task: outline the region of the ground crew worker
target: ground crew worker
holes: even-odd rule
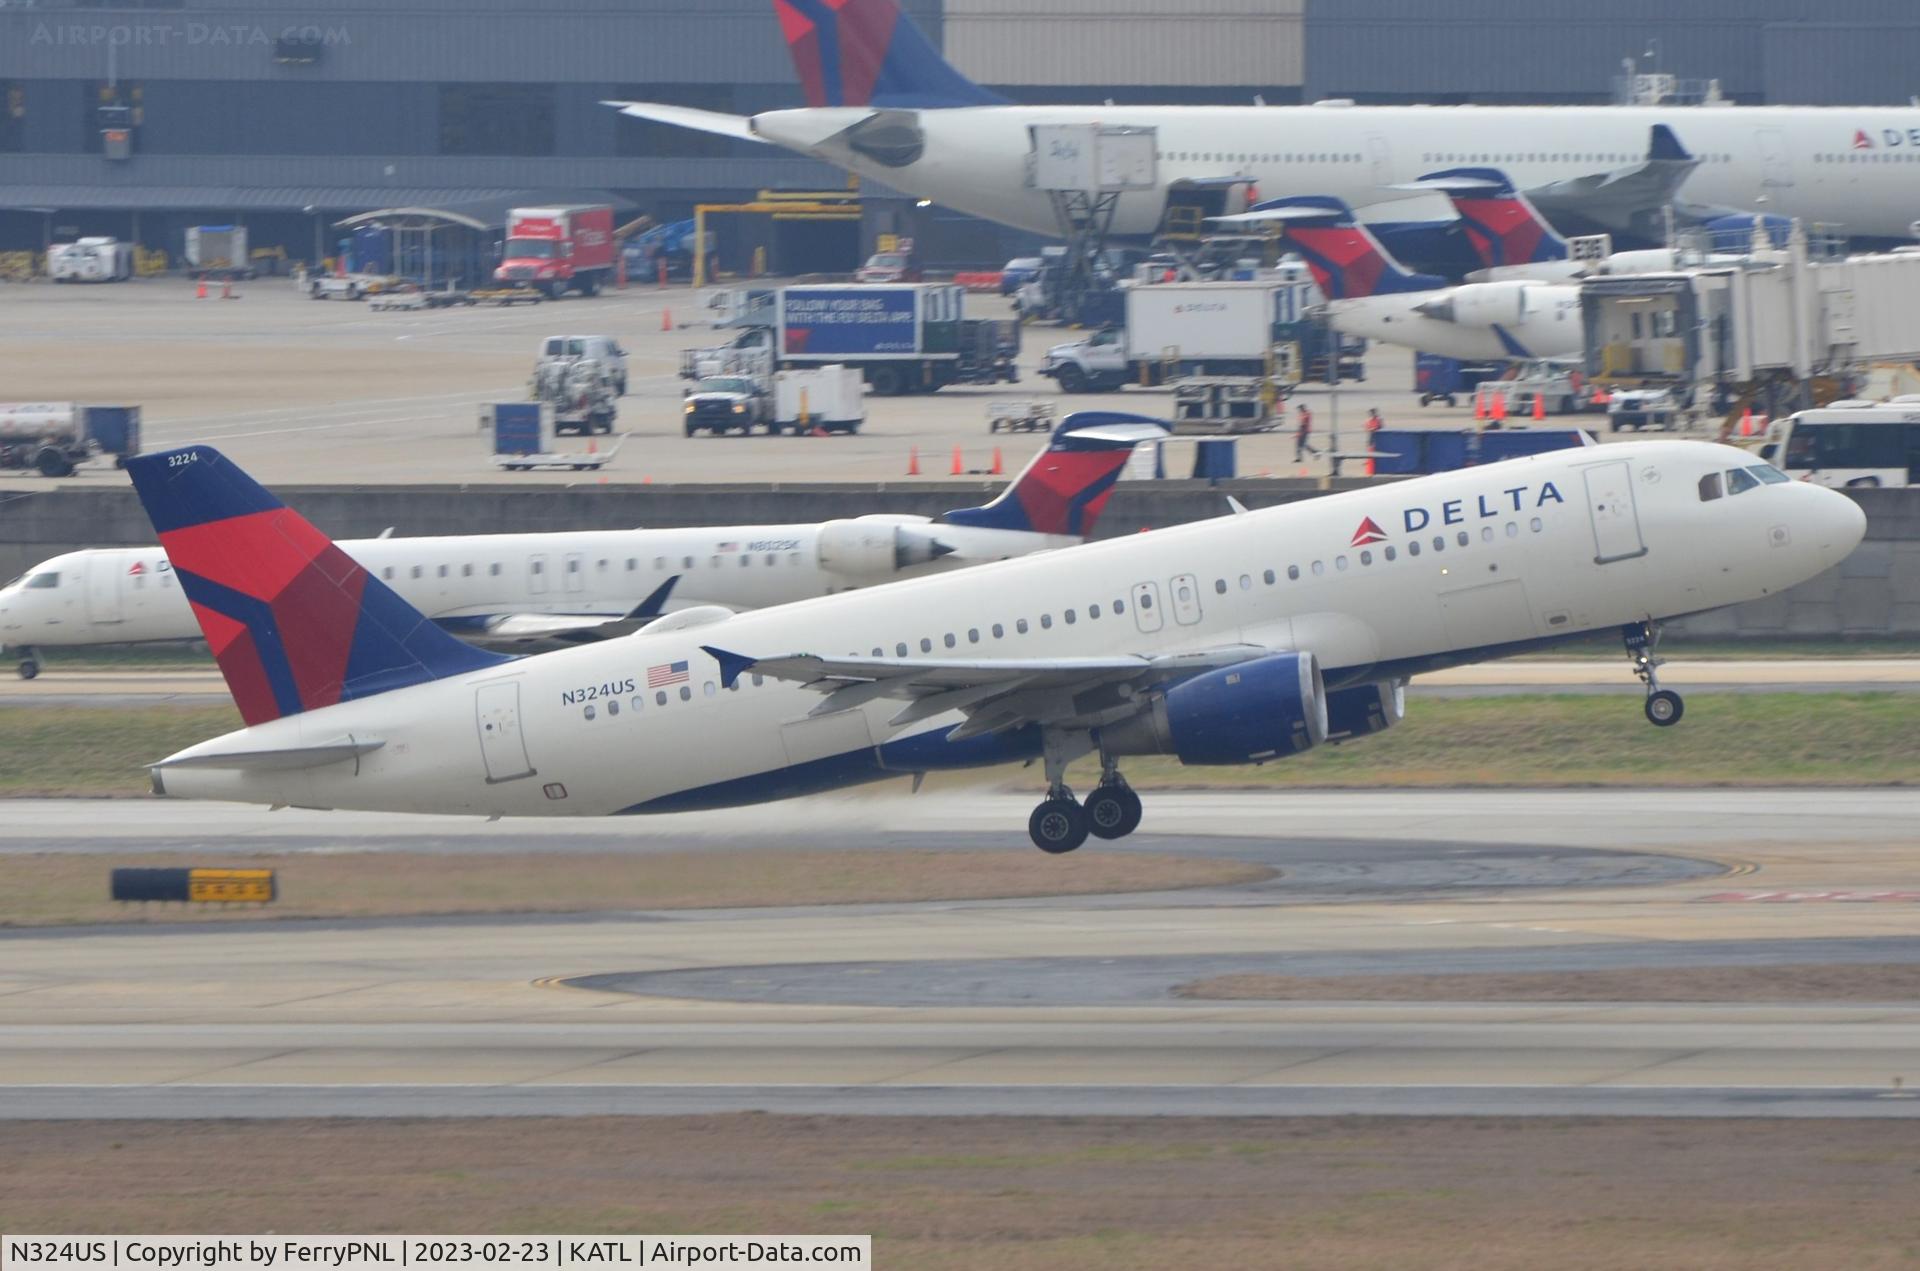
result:
[[[1300,404],[1297,409],[1297,419],[1295,463],[1303,462],[1306,455],[1313,452],[1309,442],[1312,426],[1312,416],[1306,404]]]

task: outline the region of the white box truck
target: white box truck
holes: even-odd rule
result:
[[[1297,292],[1308,283],[1269,281],[1125,284],[1125,328],[1106,328],[1083,341],[1055,346],[1047,351],[1040,373],[1056,380],[1065,392],[1080,392],[1116,388],[1129,383],[1159,384],[1188,376],[1264,376],[1285,310],[1290,314],[1306,308]]]
[[[72,243],[52,245],[48,250],[47,263],[49,277],[56,283],[105,282],[124,281],[134,277],[133,246],[110,237],[83,237]]]

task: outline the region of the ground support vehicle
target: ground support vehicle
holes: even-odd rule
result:
[[[53,478],[70,476],[84,463],[110,457],[118,467],[140,451],[141,413],[139,406],[92,406],[58,403],[0,403],[0,468],[37,471],[40,475]]]
[[[553,299],[570,290],[589,297],[614,283],[616,246],[613,234],[613,210],[608,204],[513,208],[509,212],[502,262],[493,273],[496,282],[528,286]]]
[[[773,405],[766,378],[748,375],[726,375],[701,379],[687,389],[683,399],[683,425],[685,436],[693,437],[703,432],[718,436],[730,434],[748,435],[757,427],[765,427],[769,433],[777,431],[773,424]]]
[[[610,368],[593,359],[581,358],[539,364],[532,377],[531,398],[550,407],[553,413],[553,432],[557,435],[571,432],[582,435],[611,432],[618,413],[616,379]]]
[[[1124,326],[1103,328],[1086,339],[1049,348],[1040,373],[1056,380],[1064,392],[1108,391],[1128,384],[1157,385],[1192,376],[1265,377],[1274,373],[1275,346],[1298,344],[1283,338],[1298,325],[1298,290],[1311,284],[1256,280],[1252,282],[1128,284],[1121,288],[1126,314]],[[1301,367],[1298,348],[1291,357],[1295,368]],[[1283,309],[1290,320],[1283,327]]]
[[[102,282],[124,281],[132,278],[135,271],[133,246],[110,237],[83,237],[72,243],[51,245],[47,253],[47,272],[51,280],[57,283]]]
[[[861,372],[851,367],[833,365],[800,370],[779,371],[774,378],[774,412],[768,428],[771,433],[789,431],[794,435],[822,433],[855,434],[865,421],[864,382]]]
[[[1440,400],[1449,407],[1457,406],[1461,398],[1471,397],[1484,382],[1498,379],[1504,368],[1498,363],[1475,363],[1423,352],[1415,352],[1415,384],[1421,407]]]
[[[1057,419],[1053,403],[1043,399],[1008,400],[990,401],[988,411],[990,433],[1007,432],[1051,432]]]

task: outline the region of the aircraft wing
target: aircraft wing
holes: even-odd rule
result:
[[[906,704],[889,722],[898,727],[957,711],[968,716],[949,736],[954,740],[1034,724],[1057,726],[1093,725],[1132,715],[1140,708],[1134,690],[1266,656],[1274,651],[1260,646],[1239,645],[1180,654],[1080,658],[992,659],[829,658],[805,653],[757,659],[706,645],[702,649],[720,663],[723,686],[729,687],[747,671],[801,684],[826,695],[810,715],[832,714],[883,699],[905,700]]]
[[[602,101],[603,105],[614,107],[629,116],[715,134],[739,140],[770,144],[753,132],[747,117],[661,103],[614,101]]]

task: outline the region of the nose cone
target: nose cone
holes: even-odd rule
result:
[[[1866,514],[1855,500],[1839,492],[1821,487],[1802,486],[1813,497],[1807,518],[1814,545],[1826,567],[1837,565],[1846,559],[1864,539],[1867,527]]]

